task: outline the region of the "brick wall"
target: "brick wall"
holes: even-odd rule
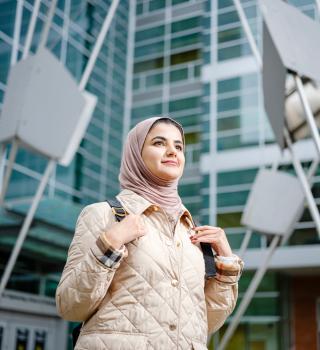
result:
[[[308,276],[304,277],[293,277],[292,282],[292,323],[295,342],[295,350],[320,350],[320,349],[317,349],[317,333],[316,304],[317,298],[320,298],[320,276]]]

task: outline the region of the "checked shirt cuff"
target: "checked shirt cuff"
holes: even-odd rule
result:
[[[96,246],[94,247],[93,252],[96,257],[99,261],[101,263],[107,267],[113,269],[115,269],[119,267],[122,260],[126,255],[127,257],[127,250],[125,246],[123,245],[120,249],[116,249],[112,247],[112,246],[107,240],[105,236],[104,235],[103,240],[99,237],[96,242]]]
[[[242,260],[238,256],[234,255],[232,257],[228,257],[218,256],[219,255],[215,256],[215,260],[217,275],[214,277],[219,281],[228,284],[236,284],[240,278],[240,277],[242,273],[244,264]]]

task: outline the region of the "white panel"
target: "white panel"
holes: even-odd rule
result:
[[[262,233],[285,235],[291,233],[293,226],[301,216],[304,202],[304,194],[298,179],[290,174],[278,171],[264,170],[259,171],[251,190],[243,214],[241,222],[243,225]]]
[[[56,160],[63,165],[68,165],[72,158],[83,136],[89,122],[97,100],[93,95],[81,92],[70,74],[58,60],[46,49],[41,49],[36,55],[29,57],[12,68],[9,79],[11,83],[8,87],[5,101],[3,117],[0,121],[0,142],[15,135],[26,146],[48,157]]]
[[[315,80],[320,81],[320,71],[319,67],[320,57],[320,47],[318,43],[320,42],[320,27],[319,23],[313,20],[294,7],[281,0],[260,0],[261,8],[264,19],[267,25],[273,41],[281,57],[283,65],[287,68],[297,73],[301,76],[305,76]]]
[[[28,84],[31,78],[33,65],[31,60],[23,60],[14,66],[11,70],[8,77],[8,81],[4,98],[2,110],[2,113],[0,113],[0,142],[8,141],[16,135],[23,111],[23,107],[26,96],[24,92],[29,88]]]
[[[96,96],[88,92],[84,91],[82,94],[85,100],[85,104],[79,119],[77,126],[74,130],[69,141],[68,147],[65,152],[65,153],[60,160],[60,164],[67,166],[71,162],[74,155],[79,146],[79,144],[87,128],[91,118],[93,112],[97,102]]]

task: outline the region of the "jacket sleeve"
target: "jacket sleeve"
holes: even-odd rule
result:
[[[241,275],[243,268],[243,263],[241,259],[236,256],[233,262],[226,263],[217,255],[215,259],[217,274],[214,278],[205,281],[205,293],[207,310],[208,326],[208,333],[210,334],[215,332],[222,326],[229,315],[231,314],[235,307],[238,295],[238,281]]]
[[[103,263],[105,251],[102,251],[101,244],[98,244],[99,236],[106,231],[111,224],[114,223],[114,216],[109,205],[105,202],[90,205],[84,208],[78,218],[74,237],[71,243],[68,253],[67,261],[63,271],[61,279],[56,292],[56,299],[57,309],[62,318],[71,321],[85,321],[94,313],[105,296],[107,292],[116,270],[127,252],[120,253],[121,257],[116,264],[110,267]]]

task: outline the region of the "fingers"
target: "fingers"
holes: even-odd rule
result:
[[[192,237],[197,237],[199,238],[204,236],[211,235],[224,234],[224,232],[221,228],[215,227],[206,226],[209,227],[208,229],[198,230],[198,228],[195,228],[196,233],[190,236]]]
[[[141,216],[139,215],[133,215],[133,227],[136,227],[137,233],[137,237],[140,237],[145,235],[146,233],[145,225]]]
[[[198,231],[202,231],[207,230],[216,231],[223,230],[219,227],[217,227],[205,225],[203,226],[197,226],[193,228],[193,230]]]
[[[211,236],[204,236],[206,237],[201,237],[193,239],[191,239],[191,242],[194,244],[202,242],[203,243],[214,243],[214,241]]]
[[[131,241],[137,238],[144,236],[146,233],[145,225],[143,219],[140,215],[133,214],[129,214],[118,224],[122,225],[121,231],[125,238],[123,239],[127,242]]]
[[[224,238],[225,235],[224,230],[219,227],[215,227],[206,225],[207,226],[199,226],[194,228],[195,234],[191,235],[190,238],[191,242],[194,244],[202,242],[205,243],[209,243],[213,244],[219,241]]]

